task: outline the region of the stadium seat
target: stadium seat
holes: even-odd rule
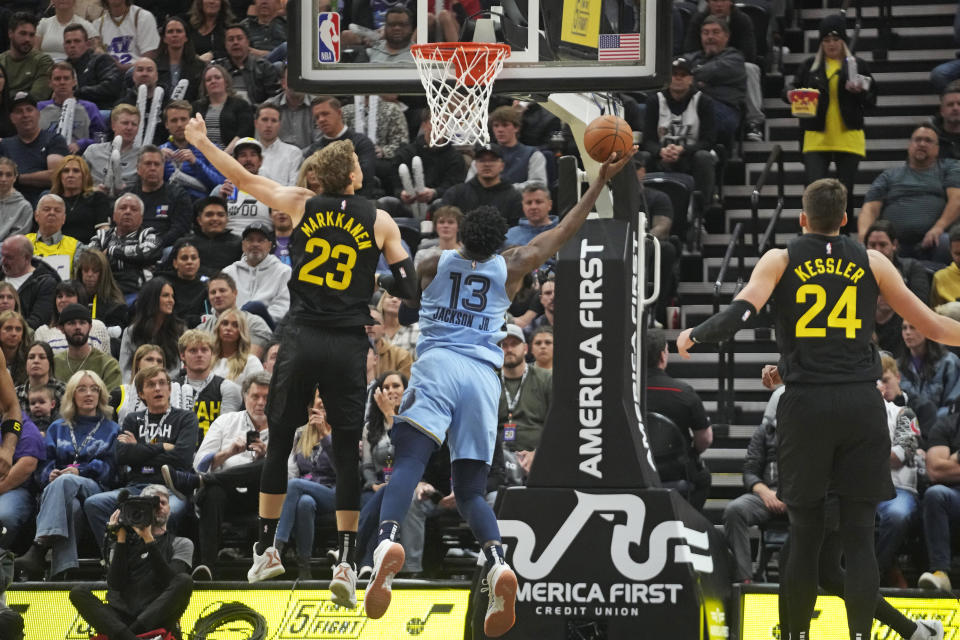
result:
[[[692,485],[692,479],[691,475],[692,465],[689,453],[689,447],[679,427],[669,418],[656,412],[648,412],[646,424],[650,447],[653,454],[662,486],[666,488],[677,490],[684,498],[688,498]]]

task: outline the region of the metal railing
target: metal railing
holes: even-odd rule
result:
[[[775,217],[768,226],[764,238],[765,243],[769,242],[775,223],[783,209],[785,198],[785,182],[783,160],[783,149],[778,143],[771,149],[764,168],[757,180],[751,195],[751,206],[752,240],[758,256],[762,255],[759,233],[759,206],[761,193],[769,178],[774,162],[777,164],[777,204],[775,210]]]
[[[735,340],[732,339],[718,344],[718,379],[717,422],[724,423],[732,422],[735,410],[733,382],[734,374]],[[737,284],[734,295],[738,293],[743,284],[743,277],[745,270],[745,249],[743,245],[743,222],[738,222],[735,227],[714,285],[713,302],[713,314],[719,313],[721,290],[728,270],[736,253],[737,262],[736,266]]]
[[[849,39],[848,48],[855,53],[862,25],[862,5],[861,0],[844,0],[840,8],[840,14],[846,17],[849,12],[851,1],[855,1],[854,11],[855,13],[855,23],[853,33]],[[880,0],[879,4],[879,8],[881,23],[884,23],[883,16],[883,5],[886,4],[889,12],[890,0]]]

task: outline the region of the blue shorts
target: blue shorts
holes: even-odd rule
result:
[[[413,363],[409,386],[404,395],[397,419],[402,420],[428,435],[440,445],[447,438],[452,460],[464,459],[481,460],[491,465],[496,438],[501,383],[496,371],[488,364],[436,347],[425,352]]]

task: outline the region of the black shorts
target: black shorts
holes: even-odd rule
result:
[[[307,422],[308,410],[313,401],[315,389],[319,389],[324,405],[327,422],[335,429],[362,430],[366,400],[366,357],[370,347],[368,337],[362,327],[330,328],[288,325],[284,329],[272,378],[267,410],[268,420],[272,435],[275,430],[288,429],[291,433]]]
[[[791,506],[808,506],[824,499],[828,492],[849,498],[879,502],[894,497],[889,461],[891,445],[884,401],[874,382],[827,385],[789,383],[777,406],[777,426],[779,482],[778,497]]]

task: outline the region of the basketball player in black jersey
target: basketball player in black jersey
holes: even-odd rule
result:
[[[879,579],[874,548],[874,521],[877,503],[894,495],[889,469],[890,440],[883,400],[875,384],[881,375],[880,357],[872,340],[877,293],[882,293],[893,309],[934,341],[960,346],[960,323],[936,314],[910,292],[890,260],[838,232],[846,222],[846,188],[836,179],[821,179],[806,187],[800,219],[804,234],[790,242],[786,250],[774,249],[761,256],[748,283],[728,308],[693,329],[686,329],[677,338],[678,351],[686,358],[694,343],[725,341],[746,326],[772,295],[774,304],[780,360],[777,370],[787,387],[777,409],[780,485],[778,495],[788,506],[791,551],[785,567],[784,584],[789,621],[780,621],[790,640],[806,640],[817,593],[819,555],[824,533],[824,501],[828,490],[839,497],[839,528],[846,565],[844,595],[851,640],[868,640],[879,591]]]
[[[334,142],[316,154],[317,172],[324,195],[300,187],[280,185],[267,178],[249,173],[229,155],[209,141],[202,117],[197,115],[187,125],[186,136],[230,182],[272,208],[290,214],[294,227],[290,243],[292,273],[289,283],[291,305],[273,375],[267,409],[271,440],[261,479],[259,510],[260,532],[248,578],[251,583],[284,573],[273,539],[287,490],[287,461],[296,428],[306,423],[308,408],[318,387],[333,431],[333,454],[337,475],[336,517],[339,534],[338,561],[331,584],[334,603],[351,608],[356,606],[355,540],[360,505],[359,450],[366,395],[366,358],[369,345],[363,326],[373,324],[367,305],[377,283],[376,267],[382,251],[394,275],[379,278],[379,283],[393,295],[407,299],[414,298],[418,291],[413,263],[401,243],[400,232],[391,216],[354,192],[362,185],[363,175],[351,141]]]

